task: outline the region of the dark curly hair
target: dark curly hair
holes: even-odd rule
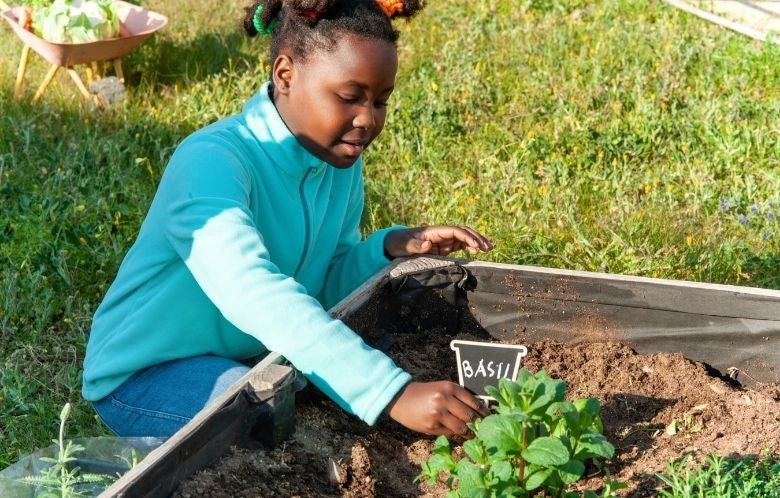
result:
[[[243,26],[250,37],[256,36],[258,32],[253,21],[256,12],[260,9],[258,16],[263,28],[274,27],[271,36],[269,59],[271,67],[283,48],[292,51],[292,55],[304,61],[308,55],[319,50],[328,51],[335,46],[337,35],[347,33],[373,39],[383,40],[395,44],[398,38],[398,31],[392,27],[391,20],[400,17],[409,18],[415,15],[423,6],[422,0],[397,0],[400,8],[388,17],[375,0],[258,0],[252,6],[247,8]]]

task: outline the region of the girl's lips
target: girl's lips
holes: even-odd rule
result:
[[[343,148],[349,156],[358,156],[364,151],[365,147],[365,143],[361,142],[352,142],[340,141]]]

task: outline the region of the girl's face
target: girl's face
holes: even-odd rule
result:
[[[280,55],[275,62],[272,74],[274,83],[274,100],[281,117],[291,132],[308,151],[320,159],[339,168],[347,168],[353,165],[363,151],[382,130],[385,120],[387,102],[393,90],[397,66],[396,48],[389,42],[343,34],[338,39],[333,50],[313,53],[304,60],[294,60],[288,55]]]

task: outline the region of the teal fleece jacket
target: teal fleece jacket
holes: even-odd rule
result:
[[[241,113],[219,121],[187,137],[173,153],[136,240],[121,264],[116,278],[94,316],[84,363],[83,397],[99,401],[140,369],[173,359],[209,354],[240,360],[271,350],[281,353],[314,384],[347,411],[372,424],[411,377],[384,354],[367,346],[357,334],[325,311],[389,262],[384,254],[383,239],[390,228],[373,233],[362,242],[359,227],[364,200],[361,160],[347,170],[333,167],[307,152],[287,129],[269,96],[267,83],[245,105]]]

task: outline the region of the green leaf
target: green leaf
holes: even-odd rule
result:
[[[541,437],[534,440],[521,454],[524,459],[529,462],[547,467],[565,465],[569,460],[569,452],[562,442],[558,439],[551,437]]]
[[[483,419],[475,436],[483,441],[487,455],[491,458],[505,458],[518,455],[522,448],[522,423],[513,417],[504,415],[491,415]]]
[[[553,421],[551,425],[553,429],[552,434],[555,436],[562,436],[570,433],[578,438],[580,432],[579,427],[579,413],[571,402],[555,402],[549,406],[546,413]]]
[[[534,393],[534,398],[528,407],[528,411],[533,414],[538,415],[545,413],[549,405],[555,401],[552,394],[546,392],[546,388],[543,384],[537,387]]]
[[[472,463],[466,459],[461,459],[457,465],[456,472],[458,480],[458,494],[463,497],[474,498],[488,498],[490,493],[485,484],[485,479],[486,475],[484,470],[479,466]]]
[[[547,381],[548,387],[548,391],[553,397],[555,402],[560,402],[564,400],[566,391],[566,386],[565,382],[559,379],[551,379]]]
[[[430,468],[436,472],[444,471],[448,472],[452,470],[456,467],[456,463],[451,455],[436,454],[431,456],[431,457],[427,462]]]
[[[555,439],[559,439],[562,443],[570,456],[570,458],[573,451],[572,438],[568,437],[570,436],[562,435],[564,436],[559,436]]]
[[[496,387],[487,385],[489,386],[485,386],[485,393],[492,398],[497,400],[501,396],[500,392]]]
[[[421,462],[421,473],[414,479],[417,481],[425,479],[427,483],[431,485],[438,481],[440,473],[443,472],[451,473],[456,467],[456,463],[450,454],[434,454],[428,460]]]
[[[523,497],[528,496],[524,489],[520,487],[515,484],[509,484],[503,485],[496,486],[494,490],[494,498],[508,498]]]
[[[600,433],[603,433],[604,429],[602,421],[600,417],[601,416],[595,416],[593,420],[591,426],[593,429]]]
[[[510,409],[519,405],[521,400],[520,397],[521,385],[517,382],[506,379],[499,379],[499,388],[500,394],[496,399],[499,404],[499,410],[503,408]]]
[[[579,438],[576,451],[573,457],[579,460],[584,460],[588,458],[600,457],[605,458],[611,458],[614,454],[614,448],[602,434],[588,432],[584,434]]]
[[[451,452],[451,447],[449,442],[446,436],[441,436],[437,437],[430,451],[434,454],[445,454],[449,455]]]
[[[580,479],[585,471],[585,467],[584,463],[578,460],[573,459],[562,465],[556,466],[559,477],[564,484],[570,484]]]
[[[488,456],[484,445],[480,439],[474,438],[465,442],[462,447],[467,456],[474,462],[481,465],[486,465],[488,462]]]
[[[603,492],[603,496],[610,496],[608,497],[614,496],[614,491],[628,488],[628,484],[624,482],[618,481],[606,480]]]
[[[490,480],[492,484],[497,485],[500,483],[509,483],[516,484],[516,471],[510,461],[506,460],[502,460],[494,463],[490,468],[490,474],[495,478]]]
[[[572,402],[577,410],[581,413],[588,414],[591,418],[599,416],[600,406],[599,401],[595,398],[587,398],[585,399],[577,399]]]
[[[519,386],[521,386],[527,383],[529,379],[533,378],[533,376],[528,369],[522,368],[518,373],[515,383]],[[541,370],[542,373],[545,370]]]
[[[527,414],[522,411],[518,409],[514,409],[509,412],[502,414],[502,415],[510,418],[522,426],[529,423],[531,419]]]
[[[527,491],[531,491],[538,488],[543,485],[545,481],[549,478],[553,471],[553,469],[546,468],[542,468],[534,472],[527,476],[524,483],[524,487]]]

